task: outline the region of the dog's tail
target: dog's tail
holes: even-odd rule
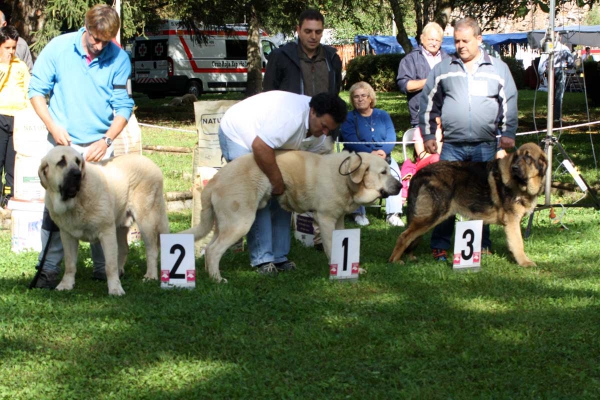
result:
[[[215,215],[211,199],[212,193],[210,182],[202,191],[201,196],[202,209],[200,215],[200,220],[199,224],[179,233],[184,234],[194,234],[194,240],[197,241],[208,235],[213,229],[215,221]]]

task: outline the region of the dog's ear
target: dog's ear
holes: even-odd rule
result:
[[[44,189],[47,189],[47,174],[49,166],[48,162],[45,158],[43,159],[42,159],[41,163],[38,169],[38,175],[40,179],[41,184]]]
[[[547,169],[548,164],[546,155],[547,154],[543,153],[535,160],[535,164],[538,170],[539,174],[539,176],[545,176]]]
[[[350,165],[348,171],[350,174],[351,181],[356,184],[357,184],[363,181],[364,176],[368,169],[368,163],[365,158],[356,153],[353,153],[350,158]]]

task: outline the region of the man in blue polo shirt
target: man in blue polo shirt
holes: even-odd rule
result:
[[[134,105],[128,90],[128,81],[131,71],[129,56],[113,41],[118,33],[120,22],[117,12],[109,6],[101,4],[93,7],[85,14],[85,26],[77,32],[62,35],[52,40],[41,52],[33,68],[29,91],[29,97],[34,109],[49,131],[48,139],[51,145],[71,146],[82,153],[87,161],[98,161],[111,157],[113,153],[112,142],[126,126]],[[39,277],[35,287],[53,289],[58,282],[59,266],[63,256],[63,251],[58,230],[45,209],[42,230],[42,242],[43,250],[39,257],[46,251],[45,260]],[[100,243],[94,243],[91,247],[94,264],[93,278],[105,281],[104,258]],[[46,97],[49,93],[50,99],[47,105]]]

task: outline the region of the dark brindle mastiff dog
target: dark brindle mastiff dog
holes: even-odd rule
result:
[[[486,224],[496,224],[504,226],[509,249],[520,266],[536,266],[525,254],[520,227],[520,222],[524,216],[531,213],[537,204],[537,196],[542,192],[547,164],[546,156],[540,147],[533,143],[528,143],[504,158],[485,163],[441,161],[430,165],[418,172],[411,181],[409,190],[407,215],[408,227],[399,237],[389,261],[402,263],[401,257],[406,250],[412,257],[412,251],[422,235],[452,215],[459,214],[470,219],[481,220]]]

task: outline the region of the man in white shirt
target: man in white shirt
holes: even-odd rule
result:
[[[307,96],[281,91],[269,91],[251,97],[233,106],[226,112],[221,120],[219,131],[220,146],[224,157],[228,162],[248,153],[253,153],[257,164],[269,179],[273,187],[272,195],[281,195],[285,190],[283,179],[275,159],[275,150],[285,149],[310,151],[320,153],[328,152],[326,136],[344,122],[347,114],[346,103],[335,94],[321,93],[311,98]],[[290,248],[290,228],[291,214],[280,207],[276,199],[272,199],[266,207],[257,211],[256,219],[247,236],[252,266],[260,273],[274,275],[279,271],[289,271],[295,269],[295,264],[286,258]]]

